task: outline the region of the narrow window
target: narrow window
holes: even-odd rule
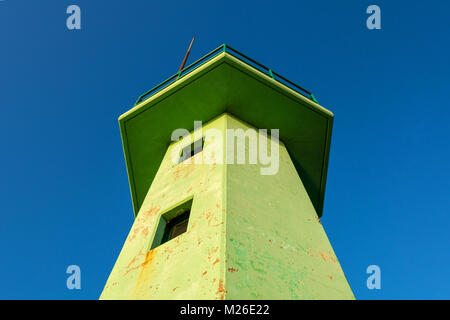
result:
[[[179,236],[187,231],[188,227],[192,203],[192,198],[181,204],[161,215],[155,235],[152,243],[151,248],[152,249]]]
[[[178,163],[180,163],[190,158],[203,150],[204,142],[205,138],[202,138],[183,148],[181,152],[180,158]]]
[[[180,215],[167,222],[164,235],[161,244],[166,242],[174,238],[187,231],[188,222],[190,213],[190,210],[187,210],[187,211]]]

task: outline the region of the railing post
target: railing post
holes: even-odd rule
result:
[[[142,98],[142,97],[141,95],[135,103],[134,106],[135,106],[141,102]]]

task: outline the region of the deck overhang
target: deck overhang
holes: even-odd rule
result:
[[[171,140],[171,134],[176,128],[194,129],[194,120],[199,120],[205,123],[225,112],[243,120],[257,128],[272,129],[279,129],[280,139],[286,146],[298,173],[302,180],[319,217],[322,216],[333,119],[333,114],[315,102],[244,61],[226,52],[222,52],[138,104],[118,118],[119,122],[135,216],[137,215]]]

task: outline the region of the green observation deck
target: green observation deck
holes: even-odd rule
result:
[[[171,133],[178,128],[184,128],[191,132],[194,128],[194,119],[205,123],[224,113],[227,113],[245,121],[254,127],[268,129],[279,129],[280,140],[284,143],[319,217],[322,215],[333,119],[333,113],[319,105],[312,93],[290,81],[277,73],[225,44],[206,55],[139,97],[133,108],[119,117],[119,122],[135,216],[137,215],[171,141]]]

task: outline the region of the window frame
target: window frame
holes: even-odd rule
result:
[[[191,215],[193,200],[192,196],[173,206],[161,214],[157,223],[157,227],[152,239],[149,251],[164,244],[182,235],[188,231],[190,223],[189,222]],[[187,221],[186,230],[180,234],[172,238],[170,237],[174,227]]]

